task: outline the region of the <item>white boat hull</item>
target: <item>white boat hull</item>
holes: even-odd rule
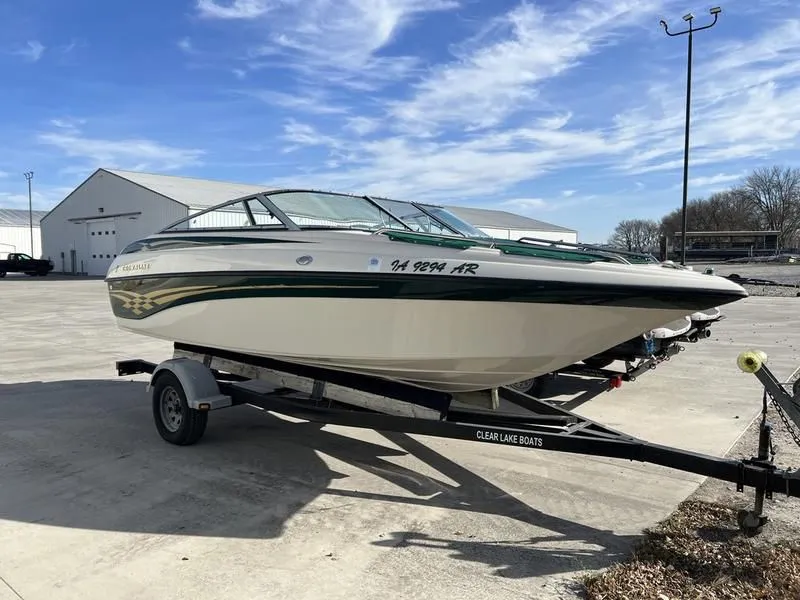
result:
[[[471,391],[511,384],[563,368],[695,311],[736,300],[745,290],[720,278],[669,269],[643,268],[624,264],[551,260],[506,254],[495,248],[453,248],[392,241],[383,236],[336,232],[265,232],[239,239],[187,234],[163,238],[174,247],[122,254],[114,261],[107,277],[110,300],[121,329],[176,342],[385,377],[444,391]]]
[[[124,330],[178,342],[400,380],[431,389],[454,392],[485,389],[510,384],[559,369],[607,349],[610,340],[626,340],[662,323],[665,317],[679,318],[684,312],[677,308],[673,316],[662,310],[610,307],[500,302],[493,303],[461,301],[315,298],[232,298],[175,306],[140,320],[117,318],[118,325]]]

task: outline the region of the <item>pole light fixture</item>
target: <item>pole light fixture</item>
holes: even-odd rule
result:
[[[36,258],[35,254],[34,243],[33,221],[32,206],[32,179],[34,174],[32,170],[24,173],[28,186],[29,212],[30,243],[31,258]]]
[[[683,182],[682,215],[681,238],[681,264],[686,265],[686,241],[687,219],[688,183],[688,165],[691,97],[693,37],[694,33],[713,27],[717,22],[718,18],[722,11],[721,7],[713,7],[708,11],[715,19],[710,24],[697,28],[693,26],[694,15],[690,13],[683,16],[683,20],[689,24],[688,29],[678,32],[670,32],[666,21],[661,20],[660,24],[667,35],[673,37],[688,34],[687,75],[685,117]]]

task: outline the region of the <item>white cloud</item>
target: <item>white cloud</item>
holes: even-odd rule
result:
[[[27,42],[26,47],[14,51],[13,54],[20,56],[31,62],[36,62],[41,59],[46,49],[44,45],[37,40],[32,40]]]
[[[69,43],[65,45],[59,46],[59,51],[65,55],[70,53],[78,47],[79,43],[77,40],[74,40]]]
[[[430,76],[415,86],[415,95],[409,100],[396,103],[392,111],[394,116],[423,129],[440,127],[446,124],[479,129],[496,126],[523,107],[532,107],[540,94],[540,87],[544,82],[579,66],[582,60],[598,52],[624,28],[644,19],[651,8],[661,3],[654,0],[586,0],[561,13],[547,12],[535,5],[526,3],[490,23],[489,29],[457,50],[455,62],[436,68]],[[569,118],[569,114],[554,121],[555,129],[564,125]]]
[[[202,17],[219,19],[252,19],[263,16],[276,7],[279,2],[270,0],[197,0],[196,7],[199,13]]]
[[[436,141],[422,141],[400,137],[393,137],[371,140],[353,139],[324,134],[309,124],[293,121],[286,127],[285,138],[293,144],[293,150],[303,146],[329,148],[334,155],[346,157],[348,168],[316,173],[311,176],[313,181],[326,182],[325,187],[363,189],[368,193],[409,196],[434,200],[448,199],[454,196],[471,197],[500,193],[516,182],[533,178],[559,165],[569,154],[582,151],[588,155],[601,150],[600,142],[590,136],[586,141],[571,138],[560,140],[558,145],[538,149],[525,141],[526,136],[535,137],[536,132],[531,130],[520,131],[517,140],[501,135],[474,139],[463,143]]]
[[[318,114],[337,114],[347,112],[346,108],[334,104],[322,91],[308,91],[304,93],[289,93],[272,90],[245,89],[238,93],[258,99],[266,103],[302,112]]]
[[[336,127],[313,125],[292,118],[284,133],[291,152],[305,146],[329,150],[333,163],[315,175],[325,184],[443,200],[455,195],[472,197],[503,192],[515,184],[565,166],[610,161],[637,148],[638,139],[615,135],[614,128],[572,128],[573,111],[540,102],[540,88],[603,50],[628,28],[655,18],[651,10],[664,4],[658,0],[586,0],[559,13],[549,13],[525,3],[494,21],[455,51],[454,59],[422,74],[406,99],[383,103],[385,114],[348,116]],[[388,44],[395,32],[416,10],[449,8],[452,3],[409,0],[392,3],[392,10],[377,10],[385,4],[375,2],[369,12],[355,1],[310,0],[299,35],[296,26],[269,47],[269,52],[297,49],[316,68],[326,62],[336,62],[348,69],[375,66],[374,52]],[[506,119],[522,108],[536,110],[536,116],[521,127],[507,127]],[[310,48],[295,41],[312,38],[318,46]],[[395,133],[376,137],[376,133],[388,130]]]
[[[384,49],[393,42],[398,32],[415,18],[426,13],[455,9],[459,4],[454,0],[288,0],[270,2],[266,0],[238,0],[224,5],[212,0],[198,0],[196,5],[201,15],[208,18],[257,20],[262,39],[247,51],[248,66],[253,69],[265,66],[289,66],[302,73],[324,79],[326,83],[338,83],[358,89],[370,89],[378,82],[393,82],[405,76],[417,63],[417,58],[409,56],[377,56],[378,52]],[[258,61],[265,57],[277,58],[277,63]]]
[[[79,119],[68,117],[64,118],[55,118],[50,120],[50,124],[57,128],[62,129],[70,130],[76,132],[78,131],[81,125],[85,124],[85,119]]]
[[[312,125],[298,122],[291,118],[284,127],[283,139],[298,147],[325,146],[331,148],[335,148],[340,145],[336,138],[319,133]]]
[[[800,73],[800,19],[788,19],[778,26],[761,31],[750,39],[724,43],[712,49],[712,55],[695,65],[693,75],[690,165],[697,166],[753,157],[764,157],[774,152],[794,148],[800,131],[800,91],[795,82]],[[659,82],[650,86],[644,107],[617,116],[620,138],[639,139],[641,151],[624,162],[622,168],[632,173],[642,173],[671,170],[682,167],[685,90],[670,83]]]
[[[713,186],[720,186],[742,181],[747,173],[741,172],[740,173],[732,174],[719,173],[714,175],[694,177],[689,179],[689,186],[698,188]]]
[[[198,149],[183,148],[165,145],[150,139],[138,138],[107,139],[87,137],[76,125],[62,126],[65,124],[57,120],[56,130],[39,134],[36,139],[42,144],[54,147],[62,152],[66,157],[83,159],[89,164],[89,168],[105,167],[138,170],[174,170],[197,164],[204,152]]]
[[[349,117],[344,125],[344,129],[353,132],[359,136],[365,136],[378,130],[381,126],[380,120],[363,116],[356,116],[354,117]]]
[[[31,202],[33,210],[48,210],[74,189],[61,186],[38,185],[34,183],[31,195]],[[28,209],[28,198],[27,189],[23,192],[0,192],[0,207],[7,208]],[[27,186],[23,179],[23,187]]]
[[[180,39],[176,44],[180,50],[189,54],[193,52],[194,48],[191,39],[187,37],[183,37],[185,38]]]
[[[523,195],[510,201],[538,211],[598,201],[596,196],[584,196],[585,180],[568,181],[558,188],[542,198],[519,191],[519,184],[569,168],[601,167],[596,179],[680,171],[683,163],[683,122],[685,43],[667,39],[657,22],[664,15],[675,22],[686,8],[675,0],[577,0],[569,4],[523,2],[505,14],[489,20],[470,39],[451,47],[452,55],[429,67],[419,60],[419,48],[394,50],[393,43],[408,24],[431,11],[451,11],[457,3],[450,0],[373,0],[305,0],[214,2],[203,0],[196,5],[207,18],[248,21],[247,38],[256,40],[236,67],[241,75],[266,67],[292,68],[300,90],[322,90],[301,96],[288,95],[285,88],[260,92],[262,100],[296,111],[283,130],[286,153],[312,148],[315,162],[303,179],[311,185],[449,202]],[[723,185],[742,164],[729,164],[795,147],[800,130],[800,22],[788,15],[770,30],[749,13],[750,39],[742,39],[738,31],[717,26],[695,57],[693,97],[691,166],[716,175],[692,176],[692,187]],[[652,177],[637,177],[618,186],[633,195],[651,185]],[[606,91],[606,86],[619,88],[612,100],[586,95],[586,89]],[[314,112],[325,117],[307,121],[300,113]],[[615,44],[626,42],[625,57]]]
[[[516,198],[514,199],[504,200],[498,204],[498,208],[509,210],[523,215],[536,213],[548,207],[548,203],[544,200],[540,198]]]

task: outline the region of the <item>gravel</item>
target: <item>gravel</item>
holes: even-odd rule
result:
[[[741,264],[727,263],[719,263],[717,264],[698,264],[692,265],[694,270],[702,272],[708,267],[712,267],[716,275],[725,276],[736,274],[742,277],[764,279],[783,284],[788,284],[793,287],[754,285],[743,285],[750,295],[755,296],[784,297],[797,297],[800,292],[800,263],[788,264],[748,263]]]
[[[778,286],[748,285],[743,285],[743,286],[751,296],[787,297],[800,297],[800,287],[782,287]]]

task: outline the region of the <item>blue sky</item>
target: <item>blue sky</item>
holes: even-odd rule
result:
[[[27,207],[25,170],[34,170],[35,208],[49,209],[99,166],[244,182],[315,187],[508,210],[577,229],[582,240],[603,241],[622,218],[659,218],[681,203],[686,37],[668,38],[658,24],[663,17],[673,30],[683,29],[682,15],[692,11],[697,27],[710,22],[709,5],[691,0],[550,0],[546,2],[499,0],[144,0],[133,2],[99,2],[95,0],[0,0],[0,114],[0,207]],[[690,197],[704,196],[735,183],[754,167],[778,163],[800,167],[800,4],[791,0],[725,1],[718,25],[695,36]]]

